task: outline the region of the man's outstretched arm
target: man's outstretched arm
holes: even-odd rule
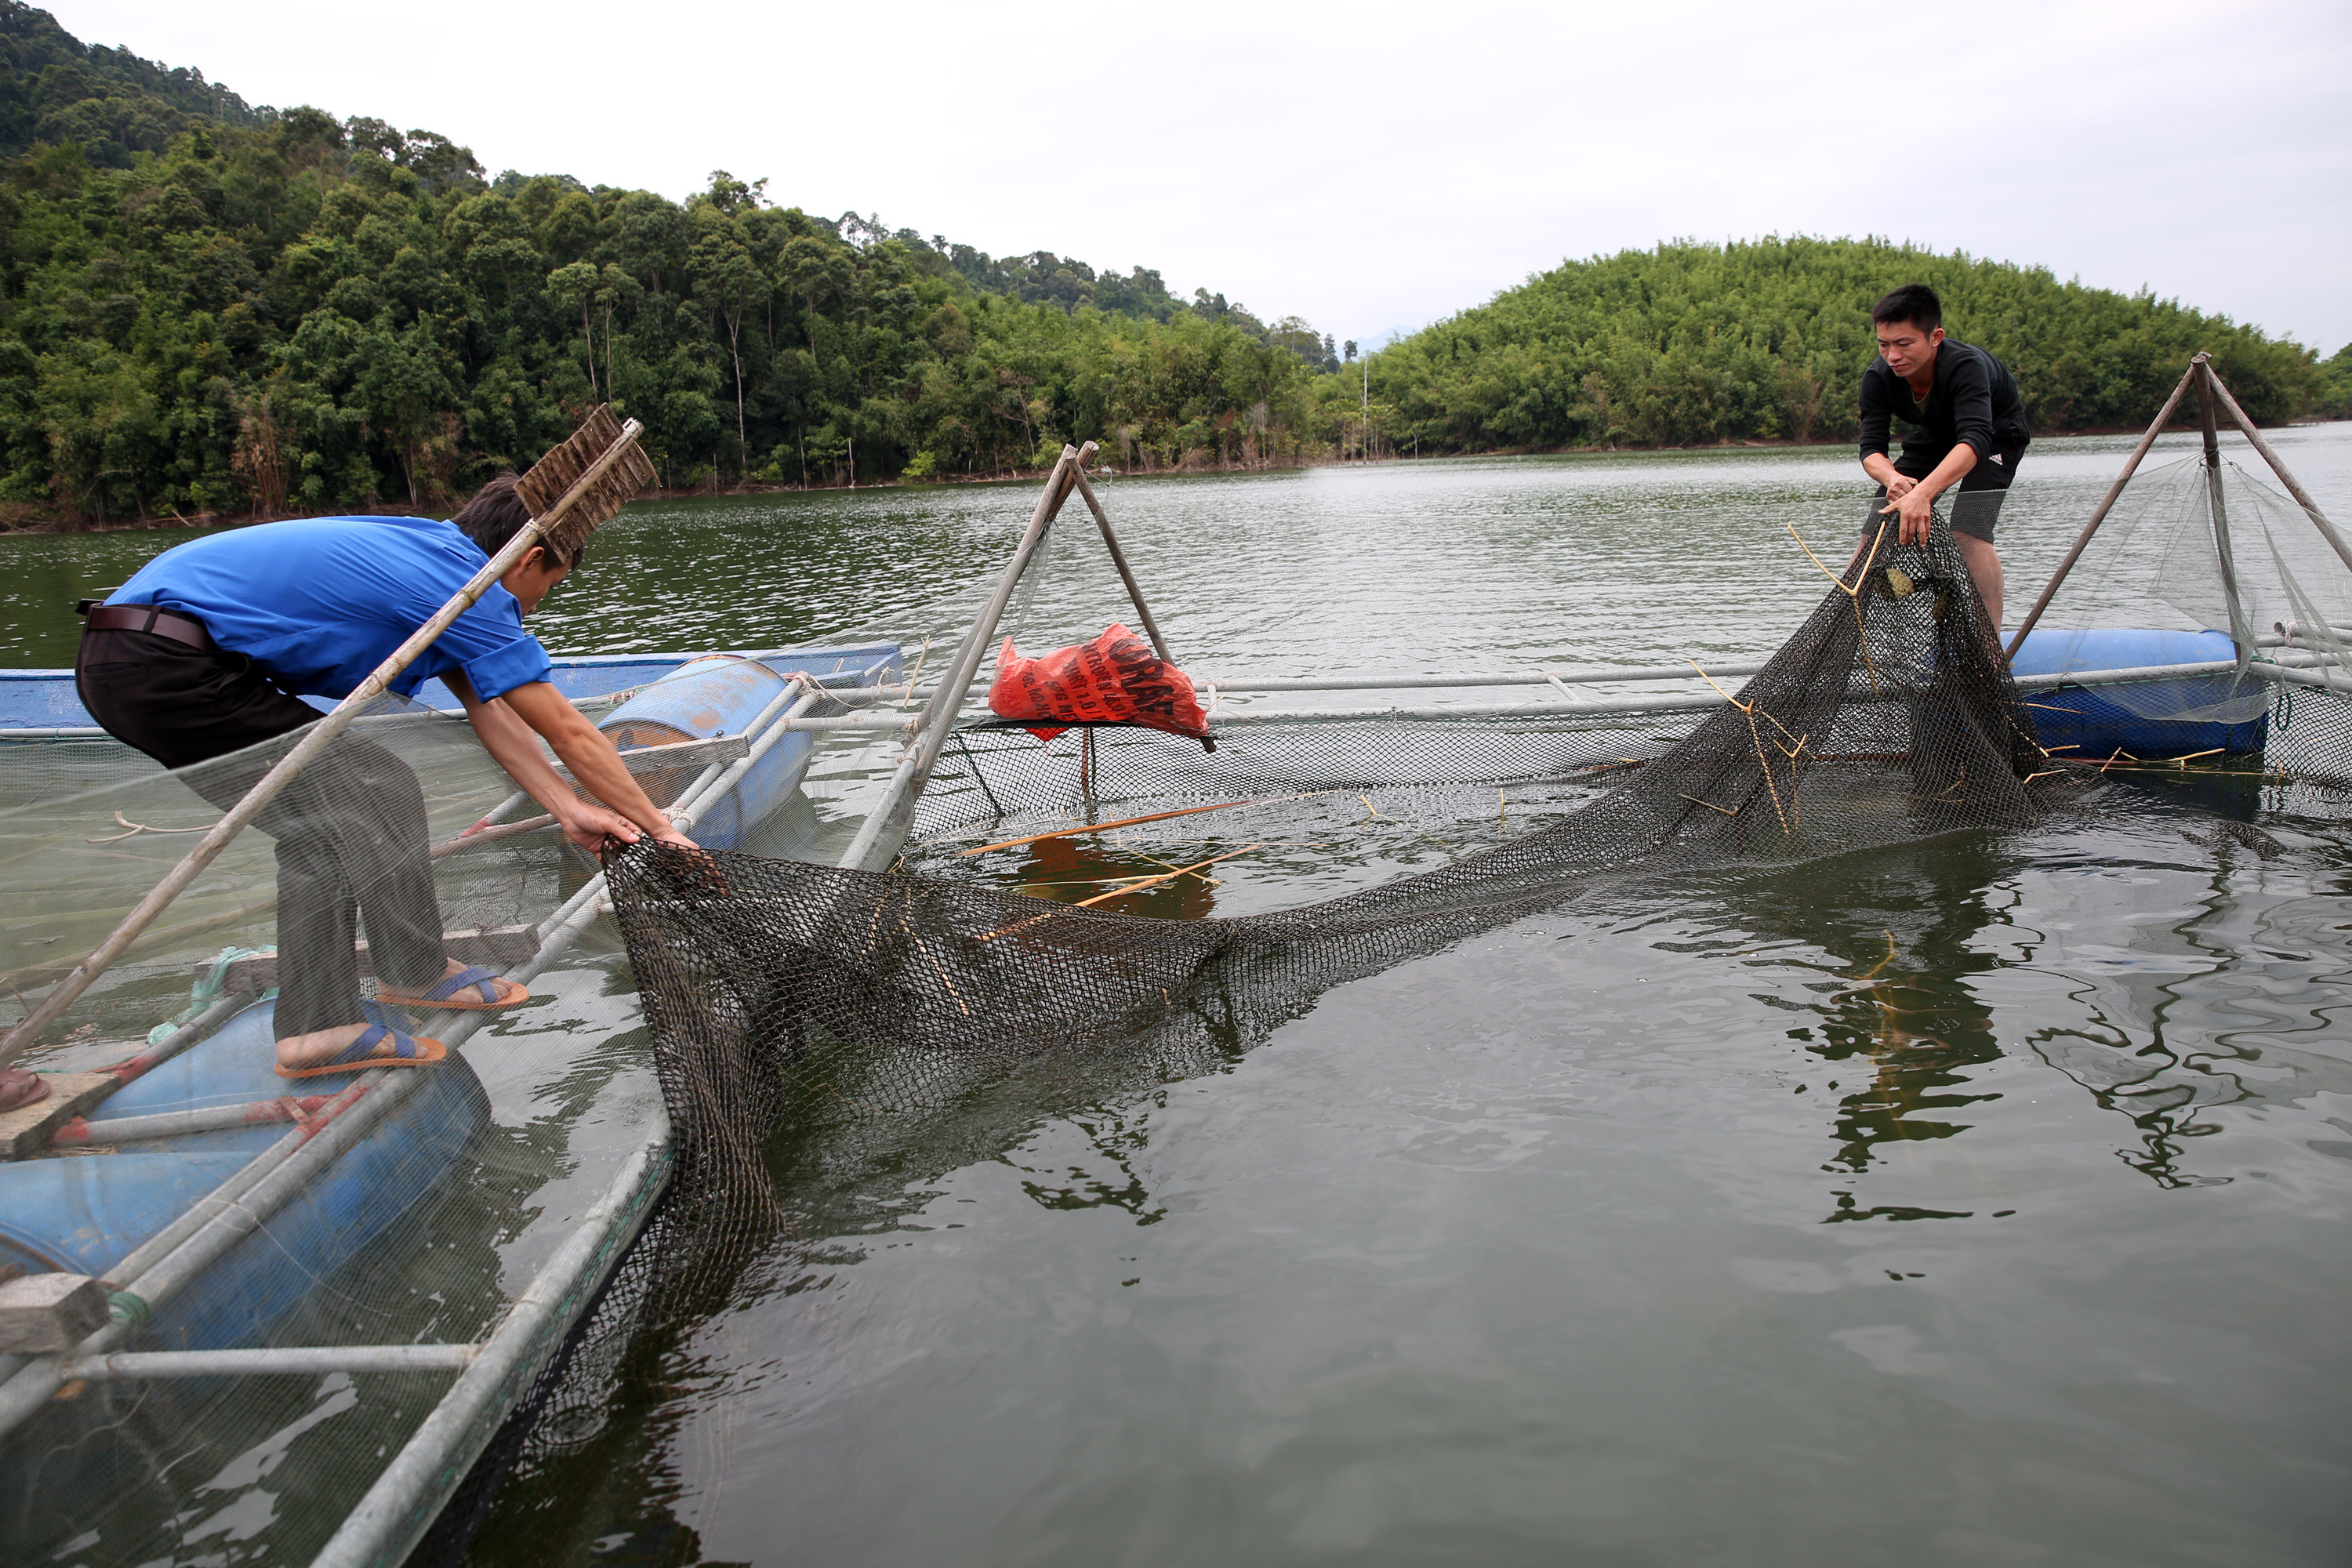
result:
[[[573,843],[593,850],[606,836],[634,843],[642,832],[678,847],[693,847],[691,841],[677,832],[632,776],[611,741],[547,681],[526,682],[494,700],[480,700],[461,672],[450,671],[443,679],[459,698],[484,747],[517,784],[555,816]],[[533,734],[545,740],[594,800],[582,800],[541,753]]]

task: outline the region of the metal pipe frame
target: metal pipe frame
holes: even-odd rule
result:
[[[271,1100],[198,1108],[144,1115],[96,1120],[78,1119],[51,1135],[51,1147],[64,1149],[111,1145],[280,1122],[309,1122],[333,1097],[289,1095]]]
[[[1227,679],[1193,676],[1196,689],[1221,697],[1294,691],[1469,689],[1689,679],[1700,678],[1691,664],[1668,666],[1624,667],[1595,666],[1461,675],[1396,675],[1369,674],[1298,678],[1259,677]],[[1747,678],[1761,671],[1762,663],[1738,663],[1708,668],[1706,674],[1721,678]],[[844,705],[853,708],[885,700],[895,700],[899,694],[862,691],[838,694]],[[938,688],[923,688],[913,695],[928,697]]]
[[[285,1374],[315,1375],[331,1373],[460,1373],[481,1353],[482,1344],[462,1343],[283,1347],[186,1352],[123,1352],[80,1358],[68,1363],[62,1371],[68,1380],[109,1382],[224,1375]]]
[[[537,1375],[635,1240],[655,1201],[667,1184],[673,1154],[666,1120],[657,1134],[633,1150],[601,1198],[510,1308],[505,1318],[312,1562],[312,1568],[396,1568],[423,1536],[494,1436],[522,1389]]]
[[[1220,729],[1275,724],[1365,721],[1441,721],[1462,719],[1547,721],[1706,711],[1723,705],[1726,700],[1717,692],[1674,695],[1621,695],[1549,703],[1392,706],[1355,709],[1227,709],[1217,719]],[[2029,691],[2202,678],[2236,671],[2236,662],[2225,661],[2080,671],[2016,679],[2017,689]],[[883,733],[903,728],[903,720],[854,714],[789,721],[793,729],[820,731]],[[1672,668],[1655,668],[1639,674],[1591,679],[1662,680],[1682,675]],[[1445,685],[1497,686],[1512,682],[1481,678],[1444,678]],[[1707,672],[1727,678],[1752,676],[1761,666],[1728,666]],[[1316,684],[1308,689],[1382,689],[1386,687],[1368,682],[1362,686]],[[2271,647],[2293,646],[2276,638],[2263,640]]]
[[[415,1088],[416,1068],[369,1070],[307,1121],[298,1125],[115,1266],[110,1278],[128,1280],[121,1289],[153,1307],[160,1306],[256,1228]],[[70,1362],[110,1353],[131,1332],[130,1323],[119,1321],[97,1331],[68,1353],[28,1358],[0,1384],[0,1434],[18,1425],[62,1385]],[[540,928],[541,945],[534,955],[509,972],[511,978],[526,981],[546,969],[603,910],[604,882],[601,872]],[[732,787],[756,757],[749,754],[730,764],[710,763],[688,793],[698,804],[718,787]],[[812,704],[826,694],[796,681],[746,728],[747,734],[796,701]],[[493,1016],[468,1012],[441,1028],[440,1038],[454,1051]],[[761,737],[772,746],[782,732],[772,729]]]

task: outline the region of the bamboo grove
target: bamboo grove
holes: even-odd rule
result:
[[[1178,299],[1150,268],[1102,272],[1046,252],[1003,259],[860,216],[813,217],[722,172],[686,202],[556,176],[486,175],[467,149],[441,135],[310,110],[257,110],[201,75],[74,41],[44,11],[0,2],[0,524],[442,507],[500,468],[525,464],[599,400],[639,419],[667,487],[937,480],[1022,472],[1088,438],[1123,469],[1223,469],[1365,455],[1848,437],[1854,380],[1870,357],[1867,303],[1892,283],[1922,277],[1945,291],[1956,335],[1991,348],[2015,368],[2039,430],[2128,425],[2162,394],[2189,352],[2208,347],[2257,416],[2278,420],[2345,403],[2347,365],[2170,302],[2060,283],[2044,272],[1866,241],[1798,239],[1677,246],[1568,264],[1357,363],[1297,317],[1269,325],[1217,294]]]

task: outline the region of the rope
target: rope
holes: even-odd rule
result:
[[[240,960],[274,954],[275,948],[243,948],[226,945],[217,955],[208,973],[192,984],[189,1005],[173,1018],[152,1028],[145,1039],[150,1047],[159,1046],[201,1015],[223,992],[228,969]]]

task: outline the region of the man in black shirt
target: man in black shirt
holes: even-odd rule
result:
[[[1937,499],[1958,486],[1949,513],[1953,533],[1996,628],[2002,619],[2003,570],[1994,542],[1995,521],[2029,437],[2018,387],[2007,369],[1983,350],[1946,338],[1938,296],[1923,283],[1896,288],[1875,304],[1873,314],[1880,356],[1864,374],[1860,389],[1861,460],[1885,504],[1874,509],[1871,523],[1888,517],[1898,522],[1901,542],[1924,542]],[[1907,423],[1899,458],[1888,458],[1890,419]]]

